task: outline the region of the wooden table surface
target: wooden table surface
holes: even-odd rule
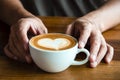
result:
[[[103,34],[106,39],[106,41],[114,47],[115,51],[114,57],[111,63],[109,64],[105,64],[107,63],[102,62],[95,68],[89,68],[87,64],[80,66],[71,66],[66,70],[62,72],[58,73],[49,73],[45,72],[40,69],[34,64],[28,64],[15,61],[10,59],[4,55],[3,48],[7,41],[9,34],[9,26],[6,25],[1,22],[0,25],[0,60],[0,80],[120,80],[120,25],[117,26],[110,30],[103,33]],[[41,18],[46,26],[48,28],[49,32],[59,32],[64,33],[66,29],[66,25],[67,25],[72,22],[76,18],[57,17],[41,17]]]

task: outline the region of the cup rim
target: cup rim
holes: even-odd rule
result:
[[[29,47],[31,47],[39,51],[52,52],[57,52],[64,51],[74,48],[75,46],[79,46],[78,45],[77,39],[70,35],[62,33],[46,33],[49,34],[60,34],[71,37],[71,38],[75,40],[75,42],[76,42],[74,46],[67,49],[61,50],[49,50],[38,48],[31,44],[33,43],[31,43],[32,37],[29,41]],[[39,35],[36,36],[45,35],[47,34],[45,34],[41,34]]]

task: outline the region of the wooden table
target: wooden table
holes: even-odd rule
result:
[[[0,23],[0,55],[0,80],[120,80],[120,25],[119,25],[112,29],[104,33],[103,34],[106,39],[106,41],[110,44],[115,48],[115,52],[113,60],[110,64],[106,64],[103,62],[102,62],[95,68],[89,68],[87,65],[87,64],[80,66],[71,66],[66,70],[62,72],[58,73],[48,73],[43,71],[37,67],[33,64],[28,64],[15,61],[12,60],[8,58],[4,55],[1,55],[2,54],[4,54],[3,49],[3,47],[6,43],[8,38],[9,32],[9,27],[6,25],[2,23]],[[44,23],[47,27],[50,33],[51,32],[59,32],[64,33],[66,29],[66,27],[64,27],[74,20],[76,19],[74,18],[56,17],[41,17]]]

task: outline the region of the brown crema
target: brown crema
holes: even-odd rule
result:
[[[39,45],[38,42],[40,39],[49,38],[55,40],[53,39],[62,38],[69,40],[69,42],[70,42],[68,46],[61,48],[58,50],[63,50],[71,48],[76,45],[77,41],[72,37],[71,36],[59,33],[47,33],[49,34],[44,34],[33,37],[32,38],[30,41],[31,44],[35,47],[39,49],[50,50],[54,50],[52,51],[56,50],[56,49],[44,47]]]

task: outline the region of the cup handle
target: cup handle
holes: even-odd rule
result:
[[[84,52],[86,54],[86,58],[83,60],[82,61],[78,61],[74,60],[72,63],[72,65],[82,65],[88,62],[89,56],[90,54],[88,50],[83,48],[82,49],[78,49],[77,54],[81,53],[79,52]]]

